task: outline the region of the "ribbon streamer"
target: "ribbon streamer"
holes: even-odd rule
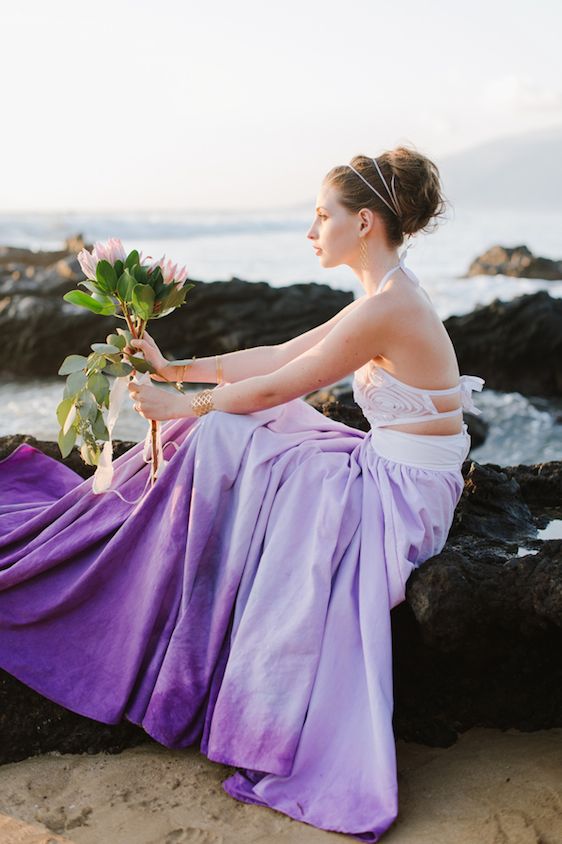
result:
[[[104,443],[93,479],[92,491],[96,494],[107,491],[113,479],[114,469],[112,459],[113,454],[112,433],[122,407],[124,398],[128,391],[129,375],[115,378],[109,394],[109,408],[107,420],[107,427],[109,439]],[[157,422],[157,442],[158,466],[156,478],[160,475],[164,463],[164,459],[161,438],[160,424]],[[151,420],[148,420],[148,428],[143,451],[143,458],[145,462],[151,462],[152,449],[151,444]],[[142,373],[136,372],[131,382],[137,384],[152,383],[148,372]]]

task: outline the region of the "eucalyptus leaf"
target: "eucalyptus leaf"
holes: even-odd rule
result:
[[[84,419],[88,419],[92,424],[95,420],[98,412],[97,402],[95,396],[88,390],[84,390],[81,394],[78,405],[80,413],[80,416]]]
[[[119,347],[106,343],[95,343],[91,345],[93,351],[100,355],[112,355],[121,353]]]
[[[117,363],[112,362],[106,365],[103,370],[104,373],[117,377],[121,377],[132,373],[132,367],[127,364],[121,362]]]
[[[141,358],[134,356],[130,356],[129,360],[133,368],[137,371],[142,373],[147,372],[152,373],[156,373],[156,369],[147,361],[143,358]]]
[[[108,378],[102,372],[95,372],[88,378],[87,385],[88,388],[95,397],[98,404],[102,404],[109,393],[110,387]]]
[[[80,449],[80,453],[84,462],[88,465],[97,465],[99,458],[101,452],[99,448],[91,446],[89,443],[83,443]]]
[[[109,334],[106,338],[106,342],[110,345],[117,347],[121,352],[127,343],[125,338],[120,334]]]
[[[103,415],[99,410],[98,413],[92,425],[92,431],[97,441],[98,440],[109,441],[109,433],[104,420]]]
[[[69,412],[74,403],[74,399],[71,397],[62,400],[57,407],[56,412],[57,419],[62,429],[63,427]]]
[[[66,381],[64,398],[75,396],[83,389],[86,383],[87,379],[86,373],[82,370],[71,373],[68,377]]]
[[[133,338],[133,336],[131,332],[127,329],[117,328],[117,334],[125,338],[126,344],[126,345],[130,344],[130,343]]]
[[[58,375],[66,375],[76,371],[82,370],[87,364],[87,358],[80,355],[70,355],[65,358],[58,371]]]
[[[67,433],[63,435],[62,428],[59,432],[58,437],[58,443],[62,458],[66,458],[70,453],[76,441],[77,433],[75,429],[72,426]]]

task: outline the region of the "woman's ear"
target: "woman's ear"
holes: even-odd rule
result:
[[[360,231],[364,231],[365,229],[369,230],[372,224],[372,213],[367,209],[363,209],[359,212],[360,222]]]

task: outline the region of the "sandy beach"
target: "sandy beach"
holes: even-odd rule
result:
[[[194,748],[174,752],[156,744],[147,744],[116,754],[48,754],[0,767],[0,841],[4,844],[52,844],[65,841],[77,844],[188,844],[301,844],[354,840],[348,836],[319,830],[266,808],[240,803],[222,791],[221,782],[232,769],[210,761]],[[527,733],[475,727],[462,735],[454,746],[443,749],[398,740],[397,747],[400,816],[383,838],[389,844],[532,844],[560,844],[562,840],[562,728]]]

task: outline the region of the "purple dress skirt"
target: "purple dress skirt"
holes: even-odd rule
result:
[[[237,800],[273,808],[301,822],[375,843],[398,815],[396,754],[392,725],[393,695],[390,609],[405,599],[405,585],[411,571],[443,548],[463,486],[461,467],[471,442],[465,424],[461,435],[425,436],[375,428],[366,433],[325,417],[301,397],[249,415],[215,411],[198,418],[171,420],[161,425],[165,468],[152,489],[141,442],[117,459],[111,490],[95,495],[88,480],[26,443],[0,462],[0,667],[45,697],[77,713],[110,725],[129,719],[166,747],[183,748],[196,743],[208,759],[239,768],[222,785]]]

